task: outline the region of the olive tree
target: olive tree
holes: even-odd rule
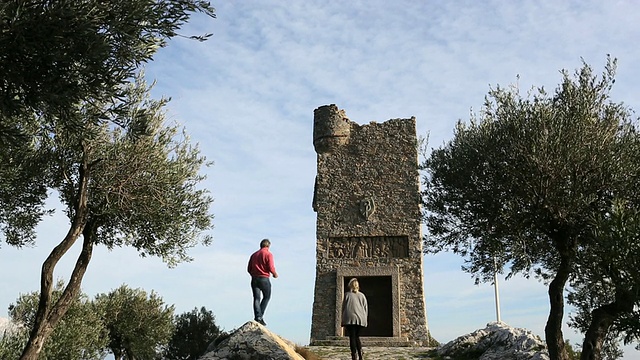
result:
[[[637,255],[640,251],[640,207],[637,201],[623,201],[616,199],[613,203],[611,209],[594,219],[593,238],[581,251],[581,255],[572,278],[568,300],[576,309],[570,325],[583,331],[585,335],[582,352],[584,360],[605,358],[614,359],[623,356],[617,344],[620,341],[626,344],[640,340],[640,260]]]
[[[168,39],[176,36],[182,25],[186,23],[194,12],[201,12],[215,18],[214,10],[206,0],[139,0],[117,1],[84,0],[80,1],[42,0],[3,0],[0,4],[0,98],[0,142],[29,140],[20,125],[13,122],[12,117],[35,113],[65,117],[81,100],[112,97],[119,85],[129,81],[140,65],[152,59],[157,49],[165,46]],[[75,120],[84,121],[92,120],[68,118],[63,120],[73,127]],[[203,41],[208,35],[192,36]],[[43,121],[39,115],[38,122]]]
[[[6,244],[19,247],[36,243],[35,227],[50,210],[44,206],[50,193],[58,194],[70,222],[68,232],[42,264],[38,307],[28,341],[20,359],[36,359],[47,338],[64,315],[78,292],[95,245],[135,247],[143,256],[159,256],[171,266],[188,259],[187,250],[198,243],[209,244],[211,239],[204,231],[211,228],[212,217],[208,212],[211,201],[207,191],[197,186],[203,178],[198,171],[207,162],[176,124],[165,124],[163,109],[167,100],[149,100],[149,89],[137,70],[174,36],[194,11],[214,15],[208,2],[199,0],[65,1],[9,0],[0,3],[0,88],[0,133],[4,134],[0,146],[0,227]],[[53,272],[58,262],[80,238],[83,246],[61,296],[56,299],[52,298]]]
[[[177,125],[166,126],[162,109],[166,102],[149,99],[147,86],[140,76],[136,82],[128,85],[125,98],[118,105],[109,104],[98,114],[94,105],[79,108],[76,116],[116,116],[123,113],[131,118],[131,124],[125,128],[111,126],[105,123],[84,125],[85,131],[70,132],[54,130],[40,139],[50,162],[50,187],[58,192],[70,221],[68,233],[52,251],[42,266],[40,300],[29,342],[23,355],[23,359],[35,358],[45,339],[64,313],[78,290],[95,246],[102,245],[108,247],[133,246],[144,256],[158,256],[171,266],[190,259],[186,251],[199,243],[209,245],[211,236],[201,233],[211,227],[212,216],[208,212],[211,201],[207,190],[198,188],[203,176],[198,173],[205,160]],[[54,302],[51,296],[51,287],[56,264],[78,239],[82,239],[82,247],[62,296]]]
[[[174,307],[166,305],[161,297],[153,291],[149,294],[141,289],[132,289],[125,285],[123,285],[109,293],[96,296],[95,305],[101,315],[108,332],[108,343],[106,347],[111,351],[116,360],[123,360],[144,359],[151,360],[156,359],[161,347],[168,343],[174,330],[173,317]]]
[[[595,241],[593,220],[610,210],[614,198],[635,199],[640,188],[640,163],[639,138],[629,109],[610,100],[609,92],[614,82],[615,60],[609,59],[601,78],[594,75],[591,67],[585,64],[572,75],[562,70],[562,81],[553,94],[548,94],[544,88],[534,89],[524,98],[517,88],[496,88],[490,90],[480,115],[474,114],[468,124],[459,122],[452,140],[432,152],[424,162],[424,189],[425,219],[428,232],[425,238],[425,252],[451,250],[463,256],[466,262],[464,269],[474,275],[477,281],[492,281],[496,264],[499,270],[508,267],[509,274],[535,274],[548,284],[550,310],[545,329],[546,342],[552,359],[567,359],[562,331],[564,308],[564,291],[585,248]],[[587,283],[590,279],[576,277],[574,281]]]
[[[164,358],[168,360],[196,360],[205,354],[208,347],[222,332],[215,322],[215,315],[204,307],[199,309],[195,308],[191,311],[175,316],[174,320],[175,330],[164,352]]]
[[[45,342],[39,356],[40,360],[78,360],[103,359],[107,336],[106,329],[99,314],[95,309],[92,303],[85,294],[79,293],[72,302],[68,310]],[[7,335],[7,339],[3,339],[5,344],[3,359],[14,359],[18,358],[28,339],[28,329],[32,327],[35,320],[39,297],[38,291],[20,295],[14,304],[9,305],[9,314],[13,323],[18,325],[15,331]],[[63,282],[57,282],[51,295],[55,300],[61,296],[64,286]]]

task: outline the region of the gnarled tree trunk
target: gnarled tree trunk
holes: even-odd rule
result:
[[[87,224],[87,212],[88,164],[85,157],[79,173],[79,185],[76,200],[75,213],[71,227],[64,239],[54,248],[43,264],[41,274],[40,298],[33,327],[29,339],[19,360],[37,360],[46,340],[57,324],[67,311],[79,293],[82,279],[85,273],[92,254],[93,246],[93,238],[92,234],[95,230],[95,225]],[[69,281],[61,296],[55,304],[51,304],[54,271],[57,264],[82,234],[84,238],[82,250],[77,260]]]
[[[575,247],[570,239],[562,236],[558,236],[554,239],[560,258],[560,263],[555,278],[551,281],[548,291],[550,303],[550,310],[547,322],[545,328],[545,339],[549,354],[551,360],[568,360],[569,356],[566,350],[562,329],[564,310],[564,288],[571,273],[571,269],[575,252]]]
[[[602,360],[602,349],[604,341],[609,330],[615,319],[626,312],[632,312],[634,308],[634,298],[633,294],[636,293],[632,288],[631,290],[622,290],[617,292],[615,301],[597,308],[592,311],[591,321],[588,329],[586,333],[582,348],[581,360]]]

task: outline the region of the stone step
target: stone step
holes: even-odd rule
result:
[[[409,341],[407,337],[360,337],[363,346],[399,347],[410,347],[418,345],[415,342]],[[335,336],[322,340],[314,340],[309,346],[349,346],[349,337],[343,337]]]

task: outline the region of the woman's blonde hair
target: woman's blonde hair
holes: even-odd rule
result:
[[[353,278],[349,281],[348,285],[351,291],[353,292],[357,292],[359,289],[359,283],[357,279],[358,278]]]

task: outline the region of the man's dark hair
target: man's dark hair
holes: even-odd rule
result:
[[[268,239],[264,239],[260,242],[260,247],[262,248],[271,246],[270,245],[270,240]]]

